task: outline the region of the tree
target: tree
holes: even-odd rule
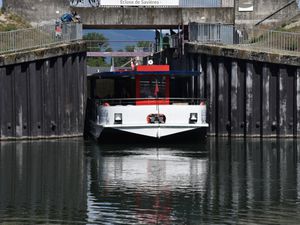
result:
[[[91,51],[112,51],[112,50],[109,45],[108,40],[103,34],[93,32],[95,33],[89,33],[83,36],[83,39],[87,41],[87,46],[90,52]],[[110,65],[105,61],[105,57],[90,57],[88,58],[87,59],[87,65],[93,67],[106,67]]]
[[[130,62],[131,61],[131,57],[118,57],[114,59],[115,66],[118,67],[123,66],[125,64]],[[127,45],[129,46],[125,46],[125,52],[133,52],[135,47],[134,45]],[[121,49],[119,49],[118,52],[123,52],[123,50]]]

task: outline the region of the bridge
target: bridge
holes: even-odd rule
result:
[[[234,0],[213,0],[191,1],[175,0],[173,1],[161,1],[165,3],[161,3],[158,1],[149,1],[134,1],[133,5],[132,1],[102,1],[95,7],[90,7],[90,2],[72,4],[72,10],[75,10],[81,17],[85,28],[94,29],[103,29],[107,28],[112,29],[149,29],[178,28],[179,25],[188,25],[189,22],[200,22],[217,23],[234,24]],[[138,2],[140,4],[134,4]]]

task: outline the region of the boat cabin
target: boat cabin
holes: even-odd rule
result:
[[[90,82],[90,97],[93,99],[100,99],[108,104],[145,105],[166,105],[178,103],[185,104],[183,103],[190,104],[184,100],[199,97],[199,93],[195,87],[192,77],[197,77],[201,74],[199,72],[175,71],[170,71],[169,65],[138,65],[134,71],[126,71],[106,72],[95,74],[89,78]]]

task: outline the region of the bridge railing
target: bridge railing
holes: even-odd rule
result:
[[[300,33],[287,32],[271,30],[258,29],[254,28],[255,29],[252,29],[248,35],[244,35],[242,34],[239,38],[238,44],[242,47],[270,50],[275,51],[273,50],[286,51],[300,53]]]
[[[189,23],[189,42],[195,42],[205,44],[221,44],[234,45],[245,48],[250,49],[262,49],[270,51],[284,51],[295,52],[300,53],[300,33],[287,32],[281,31],[253,28],[247,31],[245,30],[240,30],[233,25],[219,24],[193,23]]]
[[[141,2],[137,4],[137,1],[130,1],[134,3],[120,3],[120,1],[116,1],[108,0],[104,1],[98,0],[70,0],[70,6],[75,7],[130,7],[156,7],[160,8],[169,7],[190,8],[196,8],[217,7],[234,7],[234,0],[176,0],[172,1],[168,0],[162,1],[158,3],[148,4],[150,3],[144,4]]]
[[[76,23],[64,23],[60,25],[45,25],[32,28],[18,30],[5,32],[0,32],[0,54],[2,54],[38,48],[45,47],[52,45],[64,43],[83,39],[82,38],[82,24]]]

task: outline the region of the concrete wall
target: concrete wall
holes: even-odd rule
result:
[[[281,54],[272,54],[259,51],[234,49],[226,47],[214,46],[206,46],[194,44],[185,45],[186,69],[202,71],[202,75],[199,80],[193,82],[200,86],[201,90],[198,97],[204,97],[208,99],[208,118],[210,126],[209,131],[210,135],[223,136],[275,137],[300,137],[300,131],[300,57]]]
[[[75,8],[82,18],[82,21],[86,24],[92,25],[107,26],[114,27],[112,26],[134,25],[149,26],[153,27],[156,25],[172,25],[176,26],[182,23],[182,20],[186,25],[189,21],[196,22],[211,22],[234,23],[234,10],[231,8],[202,8],[198,9],[156,8],[138,8],[134,7],[116,8]],[[51,23],[65,12],[70,11],[69,2],[68,0],[3,0],[4,7],[13,11],[27,19],[33,23]],[[56,11],[60,11],[57,15]]]
[[[26,138],[39,138],[60,137],[79,136],[83,135],[85,110],[86,88],[86,58],[85,45],[80,43],[65,45],[45,49],[22,53],[17,53],[0,57],[0,140]]]
[[[238,8],[240,4],[240,0],[235,0],[236,10],[235,8],[236,14],[236,18],[235,23],[238,25],[247,26],[251,26],[259,21],[272,13],[292,0],[253,0],[253,4],[254,8],[252,12],[239,12]],[[292,9],[297,10],[296,4],[294,4],[289,10],[285,10],[280,13],[277,18],[281,19],[289,16],[291,12]],[[276,17],[272,18],[276,20]],[[275,22],[273,21],[268,21],[271,22]]]
[[[81,17],[83,22],[86,27],[93,28],[153,28],[174,27],[178,27],[179,24],[187,24],[190,22],[202,22],[223,23],[234,24],[234,8],[205,8],[189,9],[167,8],[143,8],[131,7],[129,8],[76,8],[76,10]]]
[[[15,12],[34,24],[43,22],[44,23],[53,23],[56,18],[57,18],[65,12],[69,12],[69,1],[67,0],[3,0],[3,6],[7,9],[11,10]],[[57,15],[56,11],[60,11]]]

